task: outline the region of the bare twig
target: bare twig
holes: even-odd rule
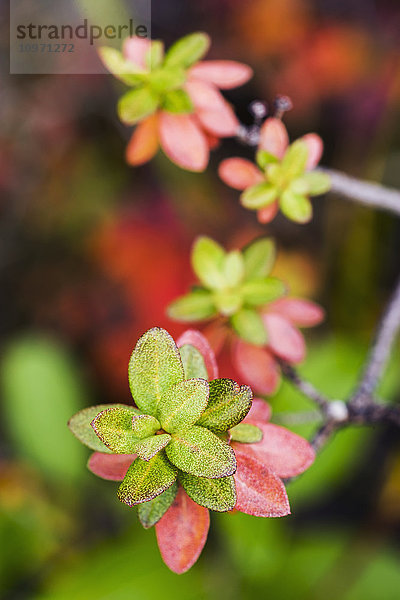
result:
[[[287,379],[305,396],[311,400],[316,404],[322,409],[325,409],[329,402],[330,401],[321,394],[312,384],[302,378],[294,368],[289,364],[287,362],[281,361],[280,364],[282,372]]]

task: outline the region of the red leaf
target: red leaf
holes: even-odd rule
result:
[[[315,168],[319,162],[323,153],[323,142],[321,138],[317,134],[311,133],[307,134],[300,139],[306,143],[308,148],[308,158],[306,166],[307,170],[311,170]]]
[[[207,139],[191,115],[183,114],[175,114],[162,111],[159,117],[160,128],[159,130],[161,146],[166,154],[173,162],[182,167],[191,171],[202,171],[206,168],[209,157],[209,149]]]
[[[180,488],[174,502],[159,522],[155,525],[158,545],[165,564],[174,572],[180,574],[186,572],[197,560],[206,542],[209,526],[209,511],[198,505]]]
[[[126,159],[129,165],[135,166],[143,164],[151,159],[156,153],[159,147],[158,132],[158,118],[156,114],[150,116],[138,124],[128,144],[126,151]]]
[[[253,346],[239,340],[234,346],[233,351],[233,360],[236,368],[245,383],[251,386],[255,392],[265,395],[271,395],[276,391],[280,381],[280,372],[275,360],[271,354],[267,349]]]
[[[235,61],[213,60],[208,61],[201,61],[189,70],[189,77],[208,82],[217,86],[221,89],[230,89],[243,84],[251,78],[253,72],[251,68],[244,64]]]
[[[261,127],[260,134],[259,149],[264,150],[279,158],[282,158],[288,146],[289,142],[288,134],[285,126],[280,119],[274,118],[273,117],[267,119]]]
[[[237,157],[234,157],[223,160],[220,164],[218,169],[218,173],[221,179],[229,186],[239,190],[243,190],[256,184],[264,181],[264,177],[258,167],[249,160]]]
[[[218,368],[215,355],[207,339],[198,330],[189,329],[182,334],[177,341],[178,348],[186,344],[192,345],[202,354],[209,377],[210,380],[218,378]]]
[[[279,209],[279,205],[277,201],[276,201],[271,204],[257,211],[257,217],[259,222],[263,224],[266,224],[272,221],[275,217]]]
[[[243,421],[244,422],[256,422],[254,421],[269,422],[271,415],[271,407],[267,402],[260,398],[253,398],[251,409]]]
[[[267,466],[279,476],[283,478],[296,476],[304,472],[314,461],[315,457],[315,453],[309,442],[300,436],[283,427],[268,423],[259,422],[253,422],[263,431],[263,439],[259,442],[251,444],[239,444],[239,451],[259,460]],[[236,454],[237,443],[233,445]]]
[[[257,459],[242,452],[240,448],[238,449],[239,444],[234,444],[237,461],[237,471],[234,476],[236,485],[237,495],[237,503],[235,508],[240,511],[254,516],[265,517],[280,517],[290,514],[290,508],[285,488],[283,483],[275,473]]]
[[[263,319],[268,335],[268,347],[279,357],[293,364],[297,364],[304,359],[306,352],[306,348],[304,339],[301,333],[285,318],[278,314],[268,312],[263,315]]]
[[[309,327],[319,324],[325,318],[325,313],[322,307],[312,301],[292,297],[290,298],[282,298],[269,304],[268,308],[268,312],[279,314],[289,320],[291,323],[300,327]]]
[[[104,479],[115,481],[122,481],[124,478],[129,467],[136,458],[137,454],[111,454],[98,452],[94,452],[90,457],[87,465],[89,470],[96,475]]]

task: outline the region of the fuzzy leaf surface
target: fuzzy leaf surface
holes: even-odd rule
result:
[[[240,423],[231,429],[231,440],[243,443],[251,444],[261,441],[263,437],[263,433],[261,429],[257,426],[252,424],[246,423]]]
[[[129,380],[131,392],[138,407],[148,414],[156,416],[159,403],[163,394],[171,387],[184,379],[183,367],[179,352],[174,341],[167,331],[156,327],[146,332],[138,341],[130,359],[129,368]]]
[[[132,428],[132,413],[127,407],[115,407],[104,410],[94,418],[92,422],[92,426],[94,431],[98,437],[113,453],[120,454],[130,454],[134,452],[134,444],[138,439],[134,434]]]
[[[160,422],[154,417],[150,415],[137,415],[133,416],[132,423],[132,429],[134,436],[140,439],[146,438],[155,434],[161,427]]]
[[[142,526],[146,529],[150,528],[157,523],[171,506],[175,499],[178,491],[178,485],[176,482],[161,494],[150,501],[139,504],[138,509],[138,516]]]
[[[133,447],[138,456],[143,460],[148,461],[159,452],[168,444],[171,439],[171,436],[167,434],[161,434],[145,438],[135,443]]]
[[[233,476],[226,477],[218,479],[212,479],[194,476],[186,473],[180,472],[179,479],[186,492],[196,503],[209,509],[219,512],[225,512],[233,509],[236,504],[236,489]]]
[[[191,66],[202,58],[207,52],[210,45],[210,37],[206,34],[201,32],[197,32],[188,35],[180,39],[173,44],[168,51],[165,58],[165,66],[181,66],[187,68]]]
[[[135,460],[128,470],[124,479],[117,492],[118,497],[121,501],[129,506],[133,506],[151,500],[162,493],[174,483],[177,477],[177,470],[168,460],[164,453],[160,452],[153,457],[150,461],[145,461],[139,458]]]
[[[210,382],[209,385],[210,392],[208,405],[197,424],[210,429],[223,432],[233,427],[242,421],[246,416],[250,410],[252,403],[252,390],[247,386],[240,386],[231,379],[218,379]]]
[[[165,450],[170,461],[182,471],[201,477],[213,478],[213,479],[232,475],[236,469],[236,463],[234,450],[209,430],[199,426],[193,426],[190,430],[183,432],[173,434],[172,439]]]
[[[200,378],[203,379],[208,380],[208,374],[203,356],[198,349],[193,346],[189,344],[185,344],[179,348],[179,350],[184,368],[185,375],[186,379]]]
[[[117,481],[123,481],[129,467],[138,456],[135,454],[108,454],[101,452],[94,452],[90,457],[87,464],[88,469],[94,474],[106,480]]]
[[[207,381],[203,379],[190,379],[177,384],[168,390],[163,396],[159,405],[159,418],[164,430],[170,433],[186,430],[196,423],[200,416],[206,408],[209,394],[209,386]]]

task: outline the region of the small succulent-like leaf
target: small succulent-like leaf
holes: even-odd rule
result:
[[[118,114],[121,121],[128,125],[132,125],[155,112],[159,104],[159,98],[157,94],[148,87],[142,87],[138,89],[131,90],[124,94],[119,101],[118,106]]]
[[[256,161],[259,167],[263,170],[269,165],[272,163],[276,163],[278,162],[278,158],[273,154],[264,150],[259,150],[256,155]]]
[[[201,477],[197,477],[186,473],[180,472],[179,479],[187,494],[198,504],[214,511],[223,512],[231,510],[235,507],[236,501],[236,490],[233,476],[225,477],[218,479],[212,479]]]
[[[240,291],[230,290],[229,289],[216,292],[214,295],[214,301],[219,313],[224,316],[231,316],[240,309],[243,303],[242,295]]]
[[[235,287],[242,281],[244,274],[244,262],[242,254],[239,250],[234,250],[226,254],[223,264],[222,268],[224,277],[227,283],[231,288]]]
[[[146,77],[146,75],[141,71],[139,67],[135,66],[130,62],[126,60],[121,52],[113,47],[100,47],[98,51],[100,58],[107,69],[119,79],[129,86],[134,86],[142,84]]]
[[[270,238],[261,238],[254,241],[243,250],[243,254],[245,269],[245,276],[246,280],[249,280],[265,278],[270,272],[274,264],[276,256],[275,244]]]
[[[161,434],[145,438],[135,443],[133,447],[138,456],[143,460],[148,461],[165,447],[170,442],[171,436],[167,434]]]
[[[268,182],[264,182],[253,185],[242,193],[240,199],[242,206],[251,210],[258,210],[272,204],[276,199],[278,194],[275,186]]]
[[[195,347],[201,354],[204,360],[207,369],[208,377],[204,378],[210,380],[218,378],[218,367],[213,349],[211,347],[209,342],[205,336],[196,330],[188,329],[178,338],[177,343],[178,347],[182,347],[184,345],[190,345]]]
[[[132,429],[133,433],[136,438],[141,439],[151,436],[157,432],[161,427],[160,423],[157,419],[150,415],[138,415],[133,417],[132,422]]]
[[[122,481],[124,478],[129,467],[138,456],[135,454],[108,454],[101,452],[94,452],[90,457],[87,464],[88,469],[94,474],[106,480],[117,481]]]
[[[208,380],[208,374],[203,356],[202,355],[199,350],[190,344],[185,344],[179,348],[179,350],[182,360],[186,379],[190,379],[199,378],[203,379]]]
[[[281,163],[282,171],[284,173],[285,179],[293,179],[301,175],[304,171],[306,167],[308,155],[308,144],[303,140],[299,139],[289,146]]]
[[[158,40],[152,40],[150,48],[146,56],[146,64],[150,71],[151,70],[155,69],[161,66],[164,58],[164,45],[162,41]]]
[[[293,192],[300,194],[315,196],[316,195],[320,195],[328,192],[331,186],[331,181],[329,175],[318,171],[314,171],[305,173],[300,177],[293,181],[290,187]]]
[[[167,455],[171,462],[182,471],[201,477],[214,478],[219,478],[231,475],[235,472],[236,468],[235,456],[232,448],[207,429],[199,426],[194,426],[189,430],[173,434],[172,439],[166,448]]]
[[[161,555],[167,566],[174,572],[180,574],[186,572],[197,560],[206,542],[209,526],[209,511],[192,501],[181,487],[179,489],[176,498],[169,509],[156,525],[157,540]]]
[[[152,71],[149,77],[149,84],[153,92],[162,96],[170,91],[177,90],[185,83],[186,76],[184,70],[180,68],[161,68]]]
[[[149,501],[159,495],[173,484],[177,477],[177,470],[168,460],[164,452],[159,452],[149,461],[145,461],[139,458],[135,460],[128,470],[126,475],[118,490],[118,497],[121,501],[129,506],[133,506],[145,502]]]
[[[197,424],[215,431],[226,431],[241,422],[247,416],[252,404],[252,394],[251,389],[247,386],[240,386],[231,379],[218,379],[210,382],[209,385],[210,392],[208,406],[200,418]]]
[[[208,400],[209,392],[208,382],[203,379],[190,379],[177,384],[166,391],[159,404],[158,415],[161,423],[164,430],[170,433],[186,430],[196,423],[200,416],[206,408]]]
[[[138,509],[138,516],[142,526],[146,529],[150,528],[157,523],[171,506],[175,499],[178,491],[178,485],[176,482],[161,494],[150,501],[139,504]]]
[[[274,301],[286,294],[287,289],[285,284],[280,279],[273,277],[269,277],[264,279],[254,279],[244,283],[241,289],[245,303],[250,306],[259,306]]]
[[[226,254],[224,249],[212,239],[204,236],[197,238],[192,251],[192,267],[197,276],[206,287],[217,290],[226,287],[226,282],[222,271]]]
[[[188,35],[180,39],[171,46],[166,55],[165,60],[165,66],[180,66],[187,68],[191,66],[202,58],[208,51],[210,44],[210,37],[206,34],[201,32],[197,32]]]
[[[179,298],[171,303],[167,309],[167,313],[170,318],[185,322],[198,321],[208,318],[216,314],[216,309],[212,295],[208,290],[202,289],[196,289],[196,290]]]
[[[264,346],[267,342],[267,334],[261,318],[259,314],[255,310],[244,308],[231,317],[231,323],[238,336],[245,341],[257,346]]]
[[[98,438],[91,425],[93,419],[102,412],[110,408],[124,408],[131,411],[131,419],[136,414],[140,414],[140,411],[130,406],[119,404],[104,404],[86,408],[78,412],[69,420],[68,425],[69,428],[76,438],[82,443],[93,450],[104,453],[109,453],[112,451]]]
[[[112,407],[101,412],[94,418],[91,424],[94,431],[98,437],[113,453],[120,454],[130,454],[136,452],[133,448],[134,444],[138,439],[134,434],[132,428],[132,413],[128,408],[122,407]]]
[[[312,214],[312,206],[310,200],[305,196],[300,194],[296,194],[289,189],[284,191],[280,199],[280,207],[283,214],[288,218],[299,223],[305,223],[311,220]]]
[[[193,104],[191,100],[189,95],[185,91],[181,89],[171,90],[166,94],[162,104],[162,108],[168,112],[177,113],[191,113],[194,109]]]
[[[156,416],[158,405],[163,394],[171,387],[184,379],[183,367],[179,352],[174,341],[168,332],[163,329],[155,327],[146,332],[138,341],[130,359],[129,368],[129,381],[132,394],[136,404],[146,413]]]
[[[253,443],[260,442],[263,437],[263,433],[261,429],[255,425],[247,423],[240,423],[234,427],[230,430],[231,440],[243,443]]]
[[[290,508],[285,488],[280,478],[262,462],[237,450],[237,471],[235,478],[237,497],[236,509],[247,514],[262,517],[281,517],[290,514]]]

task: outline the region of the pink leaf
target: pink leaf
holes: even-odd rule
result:
[[[279,205],[277,201],[257,211],[257,217],[259,222],[263,224],[266,224],[272,221],[275,217],[279,209]]]
[[[302,473],[314,462],[315,456],[315,452],[307,440],[285,428],[277,425],[259,421],[254,423],[263,431],[263,439],[259,442],[251,444],[239,444],[239,451],[249,455],[261,461],[279,476],[283,478],[296,476]],[[232,444],[236,453],[236,444]]]
[[[87,465],[89,470],[96,475],[107,480],[118,481],[122,481],[124,478],[128,469],[138,455],[134,454],[110,454],[98,452],[94,452],[90,457]]]
[[[237,499],[236,509],[247,514],[262,517],[281,517],[290,514],[290,508],[286,491],[283,483],[276,474],[261,462],[253,457],[245,454],[237,447],[241,444],[234,444],[237,461],[237,471],[234,476],[236,485]]]
[[[256,422],[254,421],[269,422],[271,415],[271,407],[267,402],[260,398],[253,398],[252,405],[250,410],[248,414],[242,422]]]
[[[262,126],[260,132],[259,149],[264,150],[272,154],[278,158],[282,158],[289,144],[289,137],[285,126],[281,120],[276,118],[271,117],[266,120]]]
[[[199,80],[190,80],[185,84],[185,88],[191,99],[196,109],[205,109],[216,110],[223,109],[226,103],[224,98],[215,86]]]
[[[304,339],[301,333],[285,318],[278,314],[268,312],[264,314],[262,318],[266,328],[268,336],[268,346],[274,354],[287,361],[293,364],[297,364],[304,359],[306,352],[306,348]]]
[[[256,165],[246,159],[240,158],[229,158],[222,161],[219,166],[218,172],[221,179],[228,185],[239,190],[243,190],[263,181],[264,179],[263,175]]]
[[[181,574],[188,570],[197,560],[206,542],[209,526],[209,511],[205,508],[198,505],[188,497],[184,490],[180,487],[174,502],[159,522],[155,525],[158,544],[162,558],[168,567],[176,573]]]
[[[165,152],[173,162],[186,169],[192,171],[202,171],[206,168],[209,157],[209,149],[206,137],[202,132],[191,116],[186,114],[174,114],[165,112],[161,112],[160,117],[160,136],[161,144]]]
[[[128,144],[126,151],[126,159],[128,164],[135,166],[143,164],[152,158],[156,153],[159,147],[158,134],[158,116],[154,114],[138,124]]]
[[[178,348],[185,344],[189,344],[193,346],[202,354],[209,377],[210,380],[218,378],[218,367],[215,355],[208,341],[203,334],[196,330],[191,329],[187,330],[178,338],[177,343]]]
[[[254,346],[238,340],[233,349],[233,358],[235,366],[242,378],[244,383],[250,385],[254,391],[263,395],[271,395],[277,390],[280,380],[280,372],[277,363],[271,354],[267,349]]]
[[[233,136],[236,134],[239,127],[239,122],[231,106],[226,102],[224,102],[223,106],[217,108],[201,109],[197,110],[196,115],[201,124],[206,130],[208,132],[219,137],[228,137]]]
[[[234,61],[214,60],[200,62],[190,70],[190,78],[194,78],[214,84],[221,89],[231,89],[246,83],[252,77],[253,73],[251,68],[245,64]]]
[[[315,326],[324,320],[325,313],[322,307],[311,301],[298,298],[283,298],[273,302],[268,307],[268,311],[278,314],[288,319],[291,323],[300,327],[304,327]]]
[[[151,41],[144,38],[134,37],[124,39],[123,51],[124,57],[132,63],[143,69],[147,70],[146,62],[145,58],[147,53],[151,47]]]
[[[311,133],[306,135],[301,138],[302,141],[306,142],[308,149],[308,157],[306,166],[307,170],[311,170],[315,168],[319,162],[323,153],[323,142],[321,138],[317,134]]]

